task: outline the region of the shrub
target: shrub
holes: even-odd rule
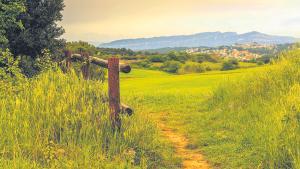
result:
[[[184,63],[188,58],[188,57],[187,53],[183,52],[177,52],[171,51],[173,52],[169,52],[167,55],[167,59],[166,60],[178,61],[179,62]]]
[[[257,62],[264,62],[262,63],[267,64],[271,62],[273,60],[271,59],[277,58],[275,56],[271,55],[263,55],[262,57],[257,59]]]
[[[138,56],[136,55],[124,55],[120,57],[122,58],[120,59],[125,60],[138,60]]]
[[[201,73],[207,71],[204,69],[206,68],[201,65],[201,64],[193,62],[189,62],[185,63],[185,64],[181,66],[180,70],[177,72],[181,74],[190,73]]]
[[[167,59],[162,55],[152,55],[148,57],[148,60],[151,62],[163,62]]]
[[[206,71],[212,71],[221,70],[222,68],[222,64],[220,63],[204,62],[200,64],[205,68]]]
[[[239,68],[239,64],[237,60],[235,59],[231,59],[229,60],[224,62],[222,66],[222,69],[220,69],[224,71],[229,70],[233,70]]]
[[[94,45],[87,43],[89,42],[80,41],[76,42],[77,41],[73,42],[68,42],[66,45],[66,49],[71,51],[75,53],[85,52],[89,52],[89,54],[93,55],[97,54],[98,50],[97,49]]]
[[[3,52],[0,48],[0,80],[7,82],[17,83],[20,79],[23,79],[23,75],[19,67],[19,59],[15,59],[8,49],[4,51]]]
[[[208,54],[195,54],[197,55],[193,55],[191,59],[191,60],[195,62],[202,63],[206,61],[207,62],[211,62],[215,63],[219,62],[219,58],[218,60],[217,56],[215,56]]]
[[[48,49],[44,49],[42,52],[41,56],[38,56],[35,60],[34,66],[35,70],[39,73],[39,72],[43,72],[54,69],[57,65],[52,61],[53,56],[52,55]]]
[[[179,68],[180,70],[181,64],[181,63],[177,61],[168,61],[164,63],[161,68],[162,70],[170,73],[178,73]]]
[[[262,66],[260,65],[264,65],[264,62],[262,61],[257,61],[257,65]]]
[[[54,57],[47,48],[42,51],[42,54],[37,56],[34,58],[33,58],[29,56],[21,56],[20,63],[20,67],[22,71],[22,73],[28,77],[33,77],[41,73],[42,72],[57,68],[57,64],[53,61],[54,59]]]
[[[141,68],[149,68],[151,66],[151,62],[150,62],[147,60],[142,60],[144,61],[137,62],[136,65]]]

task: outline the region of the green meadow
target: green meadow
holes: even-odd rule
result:
[[[194,1],[118,0],[89,0],[85,1],[57,0],[0,0],[0,169],[212,169],[300,169],[300,49],[299,38],[291,36],[299,36],[299,15],[295,17],[297,8],[296,0],[277,2],[266,0],[246,2],[235,0]],[[126,104],[135,111],[132,116],[123,112],[119,114],[122,125],[116,128],[117,112],[119,105],[115,86],[108,95],[107,69],[120,66],[115,62],[109,62],[110,58],[118,58],[124,64],[130,64],[133,72],[120,75],[122,110]],[[239,32],[252,28],[285,34],[290,36],[271,35],[254,31],[246,33],[224,32],[224,28]],[[111,76],[112,82],[117,83],[115,70]],[[97,46],[90,44],[79,39],[87,40]],[[109,100],[116,103],[109,106]],[[220,31],[210,33],[211,29]],[[207,30],[202,33],[195,30]],[[190,35],[189,31],[196,33]]]
[[[299,118],[299,101],[300,93],[299,89],[300,73],[299,50],[284,53],[278,61],[269,66],[221,72],[212,72],[200,74],[178,75],[172,75],[156,71],[140,70],[134,70],[130,75],[122,75],[121,85],[123,101],[135,108],[136,114],[142,113],[144,118],[152,119],[157,123],[163,123],[190,139],[192,148],[200,150],[213,167],[220,168],[300,168],[300,142],[299,131],[300,127]]]
[[[134,108],[135,114],[131,117],[122,114],[123,125],[121,131],[117,133],[113,132],[109,120],[107,104],[107,86],[99,81],[86,81],[81,77],[72,72],[65,74],[59,70],[45,72],[31,79],[25,79],[17,84],[0,83],[0,168],[134,168],[181,168],[183,159],[176,155],[174,145],[161,134],[160,123],[165,125],[188,138],[190,142],[189,149],[199,150],[212,167],[229,169],[238,168],[268,168],[272,169],[283,168],[300,168],[300,139],[299,135],[300,123],[300,103],[300,69],[299,50],[283,53],[280,59],[267,66],[227,71],[214,71],[198,74],[174,75],[159,71],[143,70],[135,69],[129,74],[121,74],[121,101]]]
[[[8,84],[0,82],[0,168],[28,168],[32,169],[49,168],[68,168],[72,169],[77,168],[103,168],[114,169],[118,168],[122,169],[129,168],[175,168],[180,166],[180,159],[173,157],[173,148],[162,141],[157,129],[152,121],[140,115],[136,115],[130,118],[122,115],[123,126],[120,132],[113,132],[110,122],[107,101],[107,93],[104,84],[98,81],[86,81],[81,76],[79,77],[73,72],[65,74],[59,70],[42,73],[38,77],[31,79],[24,79],[21,84],[17,85]]]
[[[223,72],[219,71],[200,74],[174,75],[158,71],[142,70],[133,70],[131,74],[122,75],[121,82],[121,91],[122,101],[134,107],[136,114],[142,113],[145,118],[154,120],[154,122],[167,124],[169,126],[176,132],[183,134],[192,141],[191,147],[195,147],[200,149],[209,161],[213,162],[214,166],[218,166],[222,164],[222,167],[229,168],[240,166],[244,162],[242,156],[238,159],[233,159],[239,154],[227,152],[227,147],[223,147],[220,145],[216,145],[219,147],[207,147],[203,146],[219,141],[213,137],[222,137],[222,133],[217,130],[212,130],[212,124],[217,123],[221,126],[224,121],[212,121],[212,113],[208,112],[206,103],[210,98],[219,85],[228,81],[240,79],[254,72],[258,72],[266,68],[264,67],[258,67],[260,68],[246,69],[242,69],[231,71],[227,71]],[[243,167],[249,165],[249,163],[244,163]]]

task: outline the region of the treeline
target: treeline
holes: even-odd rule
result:
[[[126,57],[124,56],[128,56],[135,58],[133,57],[137,55],[142,53],[140,52],[134,52],[133,50],[122,48],[98,48],[93,45],[83,41],[75,41],[71,42],[68,42],[66,46],[66,49],[71,51],[77,53],[85,52],[91,54],[89,55],[98,56],[103,56],[107,55],[111,56],[112,55]],[[127,58],[130,59],[129,57]]]
[[[167,53],[163,53],[144,51],[135,51],[128,49],[122,48],[118,49],[110,48],[98,48],[86,42],[80,41],[76,42],[67,42],[66,48],[71,51],[77,53],[86,52],[91,55],[99,57],[105,59],[113,56],[121,58],[125,62],[129,63],[133,66],[137,68],[145,69],[158,70],[164,71],[170,73],[178,74],[193,73],[200,73],[208,71],[221,70],[223,71],[236,69],[241,68],[254,67],[260,65],[267,64],[272,60],[273,55],[267,55],[259,59],[253,60],[246,62],[241,62],[233,58],[226,59],[213,54],[206,54],[202,53],[194,54],[190,54],[184,51],[171,51]]]
[[[135,62],[134,64],[141,68],[160,70],[170,73],[180,74],[191,73],[202,73],[207,71],[222,70],[231,70],[239,68],[239,61],[235,59],[227,59],[221,58],[215,55],[209,54],[189,54],[185,52],[177,52],[173,51],[166,54],[156,54],[147,56],[142,60]],[[252,66],[257,64],[251,64]]]

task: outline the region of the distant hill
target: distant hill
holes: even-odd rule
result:
[[[232,45],[237,43],[241,44],[246,43],[256,42],[262,44],[278,44],[293,43],[297,41],[297,39],[293,37],[285,36],[278,36],[270,35],[254,31],[247,33],[242,34],[238,34],[235,32],[209,32],[201,33],[190,35],[172,36],[168,36],[148,38],[129,39],[119,40],[108,43],[101,44],[99,47],[112,48],[126,48],[134,50],[144,50],[166,48],[187,47],[198,47],[203,46],[210,47],[214,47],[226,45]]]
[[[151,49],[140,50],[138,51],[145,52],[154,53],[158,53],[163,54],[168,53],[172,51],[183,51],[188,49],[190,48],[184,47],[169,47],[165,48]]]

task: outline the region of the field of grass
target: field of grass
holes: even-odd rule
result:
[[[211,133],[219,132],[221,137],[211,137],[220,142],[213,145],[216,149],[206,148],[213,154],[220,154],[219,147],[227,148],[227,154],[236,154],[244,161],[240,165],[244,167],[252,168],[256,167],[263,168],[284,168],[288,169],[293,168],[297,169],[300,168],[300,136],[299,132],[300,126],[299,114],[300,110],[300,90],[299,86],[300,82],[300,50],[283,53],[281,60],[277,63],[261,72],[252,75],[241,80],[237,80],[222,84],[214,93],[212,99],[208,102],[210,110],[213,114],[208,116],[208,122],[214,119],[217,123],[210,123]],[[232,153],[228,153],[231,149]]]
[[[180,161],[172,155],[173,151],[170,146],[166,145],[162,140],[152,121],[141,114],[129,118],[124,116],[123,119],[123,127],[120,133],[114,133],[111,128],[108,115],[106,90],[102,83],[94,81],[86,81],[76,76],[75,73],[65,74],[59,71],[54,72],[44,73],[34,79],[28,80],[24,80],[20,86],[12,86],[0,82],[0,168],[79,168],[109,168],[113,169],[138,168],[178,168]]]
[[[258,66],[257,63],[251,63],[243,62],[239,62],[239,67],[242,68],[253,68]]]
[[[254,69],[242,69],[231,71],[219,71],[199,74],[177,75],[173,75],[158,71],[140,70],[135,70],[130,74],[122,75],[121,86],[122,90],[123,101],[134,107],[137,114],[141,113],[145,115],[145,118],[149,118],[155,121],[165,123],[176,131],[182,133],[186,136],[191,139],[194,145],[200,147],[215,166],[220,162],[226,166],[238,166],[238,164],[228,164],[231,163],[239,163],[240,159],[233,160],[226,153],[216,155],[211,148],[206,150],[203,146],[215,141],[211,136],[215,134],[223,134],[221,133],[215,133],[209,129],[209,118],[206,111],[207,107],[204,103],[212,94],[219,84],[232,79],[239,79],[248,74],[254,72],[259,72],[262,68],[256,68]],[[226,148],[220,148],[219,152],[226,151]],[[218,121],[217,123],[222,123],[222,121]],[[223,161],[219,159],[223,157]]]
[[[131,74],[121,74],[121,92],[122,102],[127,104],[134,108],[135,114],[131,117],[122,116],[123,126],[120,133],[116,134],[111,129],[108,115],[106,86],[96,81],[86,81],[72,73],[64,74],[59,71],[44,73],[33,79],[25,80],[18,87],[0,83],[0,168],[139,168],[180,168],[181,158],[176,156],[170,140],[162,137],[157,123],[162,123],[187,137],[190,141],[189,148],[194,149],[199,149],[213,167],[229,169],[240,168],[300,168],[300,139],[299,134],[300,124],[299,120],[300,104],[300,62],[299,57],[300,51],[293,51],[285,54],[285,58],[275,65],[228,71],[213,71],[199,74],[173,75],[158,71],[134,69]]]
[[[127,75],[123,75],[121,81],[123,101],[135,108],[137,114],[141,113],[145,115],[145,118],[150,118],[159,123],[164,123],[171,127],[176,131],[185,135],[191,140],[194,148],[199,148],[214,167],[231,169],[236,168],[299,168],[300,157],[299,124],[299,85],[300,78],[299,71],[299,59],[288,59],[271,66],[258,67],[249,69],[240,69],[232,71],[218,72],[219,71],[200,74],[178,75],[172,75],[156,71],[138,70],[133,70],[132,74]],[[300,55],[298,50],[286,54],[286,56],[295,58]]]

